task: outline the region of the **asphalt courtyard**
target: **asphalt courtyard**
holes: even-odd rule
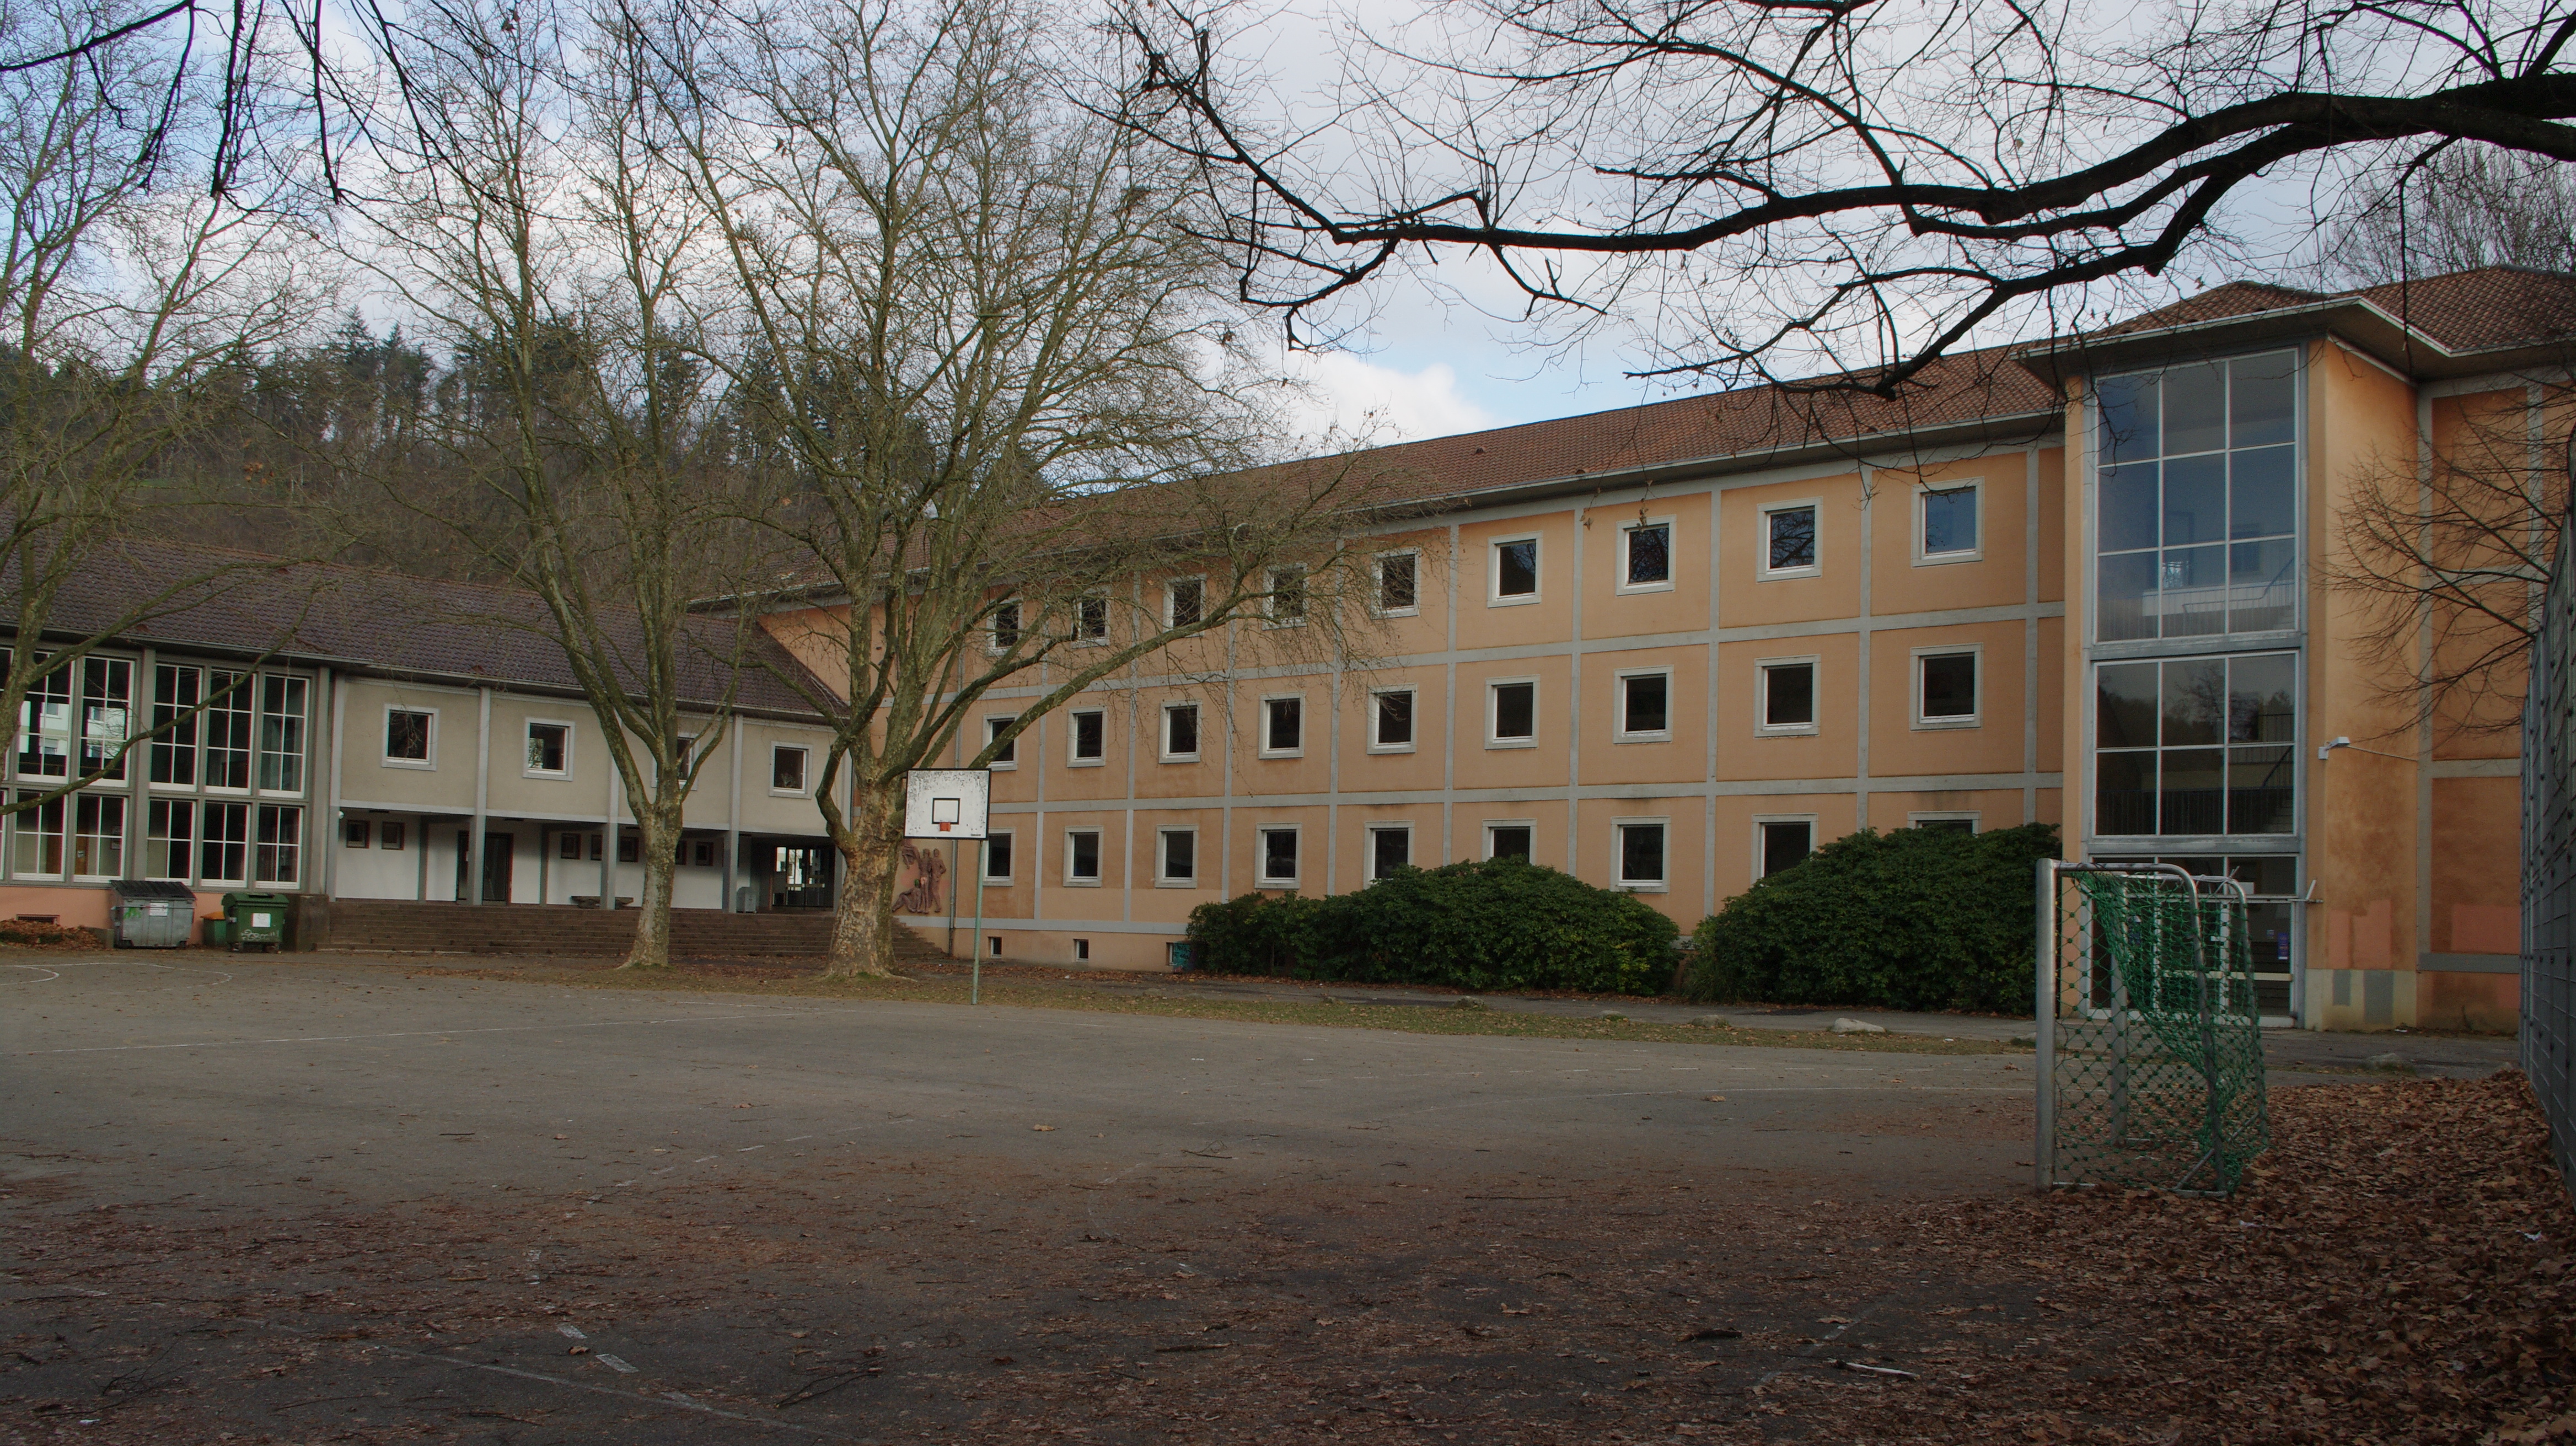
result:
[[[1426,1035],[1053,1010],[605,991],[464,978],[395,961],[303,962],[95,953],[0,965],[0,1210],[11,1248],[0,1304],[0,1440],[361,1441],[1135,1440],[1772,1438],[1781,1430],[1761,1391],[1785,1374],[1862,1370],[1978,1323],[2000,1362],[2040,1347],[2044,1285],[1901,1267],[1880,1206],[2025,1189],[2033,1086],[2029,1058]]]

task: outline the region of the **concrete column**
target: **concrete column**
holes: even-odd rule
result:
[[[604,817],[600,870],[600,908],[610,909],[615,907],[620,825],[621,779],[612,759],[608,774],[608,797]]]
[[[730,779],[726,836],[722,866],[719,908],[729,912],[734,910],[740,840],[740,823],[743,776],[742,718],[738,715],[733,718],[730,733]]]
[[[475,799],[466,865],[468,900],[477,906],[484,903],[484,864],[490,766],[490,737],[492,690],[487,686],[478,689],[478,738]]]
[[[330,724],[326,754],[320,765],[310,770],[311,776],[324,781],[320,794],[326,801],[321,829],[322,867],[313,881],[325,897],[336,897],[337,862],[344,849],[340,802],[342,795],[341,761],[345,727],[345,697],[337,691],[337,677],[331,668],[318,669],[317,686],[329,710]]]

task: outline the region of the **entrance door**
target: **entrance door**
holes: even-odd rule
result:
[[[514,834],[486,831],[483,867],[483,901],[489,903],[510,903]],[[459,902],[472,902],[468,887],[472,835],[467,829],[457,833],[456,898]]]
[[[826,909],[832,907],[832,873],[827,849],[819,846],[779,846],[774,849],[772,876],[772,907],[779,909],[807,908]]]

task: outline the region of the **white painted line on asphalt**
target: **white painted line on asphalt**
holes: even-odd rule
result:
[[[772,1011],[745,1014],[557,1023],[534,1025],[425,1030],[331,1036],[296,1036],[252,1039],[189,1041],[160,1044],[70,1047],[15,1052],[22,1056],[101,1052],[126,1052],[310,1043],[328,1043],[410,1038],[443,1038],[452,1036],[718,1022],[770,1017]]]

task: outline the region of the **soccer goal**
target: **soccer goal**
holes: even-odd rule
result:
[[[2042,860],[2037,871],[2037,1127],[2035,1173],[2038,1186],[2117,1185],[2221,1195],[2233,1192],[2247,1163],[2268,1145],[2263,1055],[2244,886],[2231,879],[2197,877],[2172,864],[2091,864]]]

